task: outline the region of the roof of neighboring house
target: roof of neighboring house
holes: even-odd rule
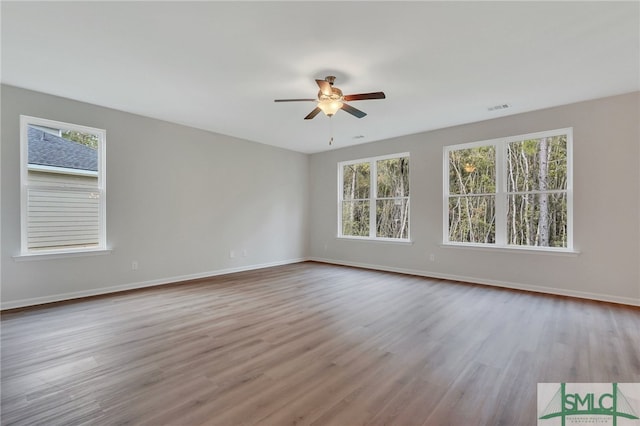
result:
[[[87,146],[63,138],[29,126],[28,131],[28,164],[34,164],[55,167],[59,167],[83,170],[97,171],[97,150]]]

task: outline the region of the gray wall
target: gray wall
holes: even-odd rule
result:
[[[640,211],[640,128],[640,93],[628,94],[418,134],[312,155],[310,167],[311,198],[310,203],[310,255],[312,259],[344,264],[407,272],[423,275],[550,292],[640,305]],[[443,146],[561,128],[574,127],[574,244],[580,255],[565,255],[492,249],[454,248],[441,246],[443,221],[442,168]],[[397,244],[337,239],[337,162],[407,151],[411,153],[411,238],[414,244]]]
[[[640,305],[640,93],[612,97],[315,154],[309,156],[212,133],[17,88],[2,85],[1,176],[1,307],[6,308],[291,262],[307,258],[324,261],[614,301]],[[442,146],[566,127],[574,127],[574,241],[578,256],[500,250],[442,247]],[[111,255],[16,262],[13,258],[20,250],[19,183],[19,113],[107,129],[107,232]],[[337,239],[337,162],[406,151],[411,152],[411,245]],[[140,263],[137,272],[130,269],[133,259]],[[229,258],[230,249],[236,252],[236,258]]]
[[[1,86],[1,204],[2,208],[1,285],[2,308],[6,308],[204,276],[302,260],[308,252],[308,156],[251,142],[9,86]],[[113,252],[109,255],[22,261],[17,261],[12,257],[20,253],[19,120],[21,114],[107,129],[107,241]],[[139,262],[139,270],[132,270],[133,260]],[[230,250],[235,250],[236,257],[230,259]]]

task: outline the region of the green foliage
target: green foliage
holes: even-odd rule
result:
[[[566,190],[567,180],[567,154],[566,135],[546,139],[548,153],[546,157],[547,169],[544,182],[540,181],[539,171],[541,167],[539,153],[542,139],[528,140],[507,144],[508,179],[508,192],[518,192],[545,189],[549,190],[558,189]]]
[[[469,196],[462,196],[450,197],[449,202],[449,240],[457,242],[480,243],[495,243],[495,196],[480,196],[473,195]]]
[[[377,198],[402,197],[409,196],[409,163],[408,158],[393,158],[391,159],[381,160],[376,163],[377,175]]]
[[[449,240],[459,242],[482,243],[495,243],[495,237],[496,154],[494,146],[477,147],[450,151],[449,156],[449,187],[451,196],[449,202]]]
[[[370,167],[369,163],[356,163],[358,164],[345,165],[343,168],[343,200],[349,200],[368,199],[370,196]]]
[[[71,130],[62,130],[62,137],[69,140],[88,146],[97,150],[99,141],[97,136],[95,134],[87,133],[80,132]]]
[[[450,194],[457,194],[461,195],[472,194],[491,194],[495,193],[495,175],[496,171],[495,162],[495,146],[482,146],[484,147],[471,148],[452,151],[449,154],[449,178]]]
[[[342,235],[357,236],[370,236],[370,218],[371,208],[375,208],[375,236],[386,238],[408,238],[409,228],[409,159],[405,157],[382,160],[377,161],[375,165],[376,173],[376,182],[375,206],[371,207],[371,166],[369,162],[358,163],[344,166],[342,172],[343,178]]]
[[[343,201],[342,210],[342,235],[349,236],[369,236],[369,201]]]
[[[395,199],[376,200],[376,236],[386,238],[408,238],[409,199],[405,198],[397,198]]]
[[[507,235],[509,244],[520,245],[541,246],[540,235],[540,221],[541,217],[540,200],[541,194],[529,194],[525,195],[512,195],[508,196]],[[553,193],[548,195],[547,224],[549,239],[544,246],[551,247],[567,247],[567,202],[565,193]]]
[[[556,247],[567,247],[567,204],[565,192],[567,185],[567,144],[566,135],[509,143],[507,147],[507,183],[509,195],[508,199],[507,228],[508,244]]]
[[[566,247],[568,218],[566,193],[567,185],[567,142],[566,135],[507,143],[505,165],[507,194],[496,194],[496,155],[494,146],[488,146],[456,150],[449,153],[449,241],[461,242],[495,243],[495,212],[496,197],[506,197],[507,219],[507,243],[515,245]]]
[[[409,226],[408,228],[409,208],[409,159],[405,157],[381,160],[376,163],[377,175],[376,229],[376,236],[387,238],[408,238]]]

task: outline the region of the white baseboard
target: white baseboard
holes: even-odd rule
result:
[[[186,281],[199,279],[234,273],[290,264],[302,262],[308,259],[304,258],[298,258],[268,263],[245,266],[178,276],[164,278],[115,286],[105,287],[96,289],[52,295],[34,298],[24,299],[0,303],[0,310],[5,310],[43,304],[70,300],[131,290],[176,283]]]
[[[352,262],[315,257],[308,257],[239,267],[171,277],[83,291],[73,292],[19,300],[0,303],[0,310],[4,310],[75,299],[149,287],[172,284],[179,282],[211,277],[228,274],[308,261],[355,267],[434,278],[473,283],[520,290],[607,302],[636,306],[640,306],[640,299],[577,291],[509,282],[504,282],[473,277],[394,267],[356,262]]]
[[[640,306],[640,299],[595,293],[586,292],[525,284],[499,281],[467,276],[462,276],[450,274],[444,274],[427,271],[416,270],[378,265],[321,258],[317,257],[311,257],[306,260],[325,263],[391,272],[441,279],[493,286],[556,295],[614,303],[635,306]]]

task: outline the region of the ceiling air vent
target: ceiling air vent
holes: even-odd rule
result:
[[[487,108],[489,112],[490,111],[493,111],[506,109],[510,107],[510,105],[505,103],[506,104],[501,104],[493,106]]]

